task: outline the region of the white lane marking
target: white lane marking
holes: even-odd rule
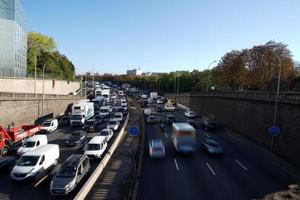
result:
[[[177,171],[179,171],[179,169],[176,159],[174,159],[174,161]]]
[[[46,176],[45,176],[34,185],[34,187],[36,187],[45,180],[48,176],[47,174]]]
[[[165,137],[168,138],[168,136],[166,132],[163,133],[165,133]]]
[[[216,176],[216,174],[209,164],[207,162],[206,164],[207,166],[214,176]]]
[[[235,162],[241,166],[245,171],[248,171],[248,169],[241,163],[236,159],[235,158]]]
[[[204,135],[207,137],[211,137],[205,132]]]

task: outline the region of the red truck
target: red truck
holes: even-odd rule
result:
[[[9,150],[13,149],[20,144],[21,144],[24,139],[28,138],[33,135],[40,131],[40,125],[18,125],[20,126],[16,126],[6,129],[4,129],[1,125],[0,128],[0,155],[4,155],[3,156],[7,154]]]

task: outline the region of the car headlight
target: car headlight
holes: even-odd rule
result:
[[[33,171],[29,171],[27,174],[27,176],[35,176],[37,172],[36,172],[32,170]]]
[[[70,182],[70,183],[65,186],[65,189],[69,190],[74,186],[75,182],[73,181]]]

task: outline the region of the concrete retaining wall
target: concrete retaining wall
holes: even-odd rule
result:
[[[16,124],[34,124],[36,120],[43,118],[42,111],[42,100],[10,100],[8,101],[0,101],[0,112],[1,110],[0,119],[0,124],[5,127],[13,122]],[[51,117],[55,117],[65,112],[70,105],[78,101],[75,99],[44,99],[44,116]]]
[[[34,79],[0,79],[0,92],[24,93],[34,93],[35,82]],[[60,94],[65,95],[71,92],[76,91],[80,88],[80,82],[69,82],[61,80],[45,80],[44,83],[44,90],[45,94]],[[37,79],[36,82],[36,92],[41,94],[43,89],[43,82],[41,79]]]
[[[258,100],[243,98],[217,97],[201,95],[197,96],[180,96],[176,97],[177,101],[188,106],[192,109],[205,116],[213,118],[220,123],[244,137],[270,151],[271,143],[271,137],[268,133],[268,130],[273,123],[274,109],[275,104],[274,101],[268,100]],[[281,134],[274,138],[273,152],[277,155],[295,165],[300,167],[300,118],[300,102],[279,102],[278,107],[278,115],[277,124],[281,130]]]

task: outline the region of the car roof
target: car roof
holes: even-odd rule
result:
[[[195,130],[189,123],[181,122],[179,123],[173,123],[173,127],[177,130],[186,131],[195,131]]]
[[[71,156],[67,158],[67,160],[62,164],[62,168],[64,166],[77,167],[81,160],[85,157],[87,156],[84,154],[72,154]]]
[[[88,143],[88,144],[101,143],[105,140],[106,140],[106,137],[104,136],[94,136]]]
[[[45,135],[35,135],[31,137],[26,140],[27,141],[35,141],[39,140],[44,139],[46,138],[47,140],[47,136]]]
[[[151,140],[152,146],[158,147],[162,147],[163,145],[163,141],[160,139],[153,139]]]
[[[113,115],[123,115],[122,112],[117,112]]]
[[[43,154],[44,154],[50,150],[54,148],[58,148],[60,147],[56,144],[48,144],[46,145],[41,145],[31,151],[27,152],[24,154],[22,155],[31,156],[39,156]]]

